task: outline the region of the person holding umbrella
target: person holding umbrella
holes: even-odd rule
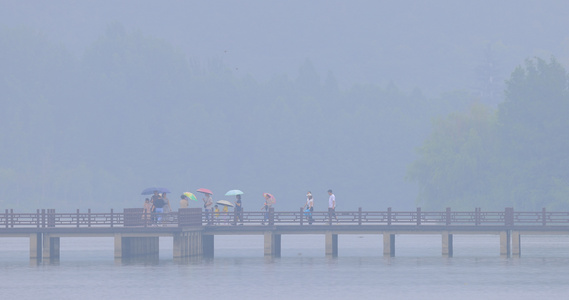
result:
[[[272,206],[275,202],[275,199],[272,195],[268,193],[264,193],[263,195],[265,199],[265,201],[263,207],[262,206],[261,210],[265,209],[264,218],[262,224],[263,225],[265,225],[265,221],[269,222],[269,211]]]
[[[234,207],[235,205],[229,201],[225,200],[219,200],[215,203],[218,205],[224,206],[223,207],[221,212],[221,216],[224,222],[222,223],[225,225],[229,225],[230,223],[230,216],[228,211],[228,207]]]
[[[154,210],[156,213],[156,218],[157,224],[161,224],[162,220],[162,217],[163,209],[166,203],[165,202],[160,195],[153,203]]]
[[[243,208],[241,200],[241,195],[244,193],[240,190],[230,190],[224,195],[227,196],[236,196],[237,201],[235,202],[234,203],[234,221],[233,225],[237,225],[238,220],[242,223],[239,225],[243,225]]]
[[[152,218],[152,223],[156,223],[157,222],[156,207],[154,206],[154,202],[161,197],[157,189],[153,191],[153,196],[151,197],[150,202],[152,204],[152,208],[151,211],[152,215],[151,220]]]
[[[187,196],[182,194],[180,197],[181,198],[180,203],[180,208],[188,208],[189,204],[189,202],[187,198]]]
[[[210,193],[204,193],[205,198],[202,198],[203,202],[204,202],[204,206],[206,217],[207,223],[208,225],[212,225],[213,223],[213,217],[212,212],[213,204],[213,200]]]
[[[240,194],[237,194],[236,197],[237,201],[233,203],[236,205],[235,206],[234,210],[235,216],[234,225],[237,225],[237,222],[238,220],[242,223],[238,225],[243,225],[243,208]]]

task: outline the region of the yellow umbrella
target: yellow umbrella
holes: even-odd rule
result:
[[[183,195],[184,195],[188,198],[194,201],[198,201],[194,194],[190,192],[184,192]]]

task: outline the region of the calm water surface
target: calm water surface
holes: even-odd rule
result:
[[[61,259],[54,263],[30,264],[28,257],[28,238],[0,238],[0,299],[319,299],[455,299],[540,299],[544,297],[566,298],[569,291],[569,236],[522,236],[522,258],[499,258],[499,238],[495,236],[454,236],[454,258],[441,258],[440,236],[396,236],[396,257],[386,259],[382,255],[382,237],[370,235],[361,236],[339,235],[339,258],[324,257],[324,235],[305,236],[282,236],[282,258],[268,259],[263,257],[263,236],[229,236],[215,237],[216,257],[210,260],[175,262],[172,258],[172,238],[160,238],[160,259],[146,262],[116,262],[113,258],[113,238],[61,238]]]

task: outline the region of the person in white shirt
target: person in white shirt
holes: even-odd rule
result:
[[[305,215],[306,215],[310,225],[312,224],[314,220],[312,216],[314,201],[311,193],[310,190],[307,194],[307,200],[305,205],[303,208],[305,211]]]
[[[213,200],[210,193],[205,193],[205,198],[201,198],[204,203],[205,215],[207,222],[208,225],[213,225],[213,213],[212,215],[213,209]]]
[[[332,217],[334,217],[337,223],[338,221],[338,219],[335,212],[336,205],[335,196],[332,191],[331,189],[328,190],[329,198],[329,204],[328,209],[329,215],[329,219],[330,225],[332,222]]]

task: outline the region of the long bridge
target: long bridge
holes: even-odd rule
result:
[[[439,212],[422,211],[420,207],[413,211],[393,211],[390,207],[385,211],[365,211],[360,208],[356,211],[337,211],[335,217],[326,212],[311,212],[311,218],[301,209],[297,211],[269,211],[267,220],[264,212],[242,212],[239,221],[234,212],[206,213],[199,208],[185,208],[166,214],[144,214],[142,208],[126,208],[121,212],[94,213],[90,210],[83,212],[60,213],[52,209],[39,209],[32,213],[19,213],[6,209],[4,213],[0,213],[0,237],[29,237],[29,255],[31,260],[56,259],[60,257],[60,238],[73,237],[114,237],[114,259],[150,256],[159,254],[159,237],[173,237],[173,258],[214,257],[214,237],[218,235],[264,235],[264,256],[281,257],[281,235],[312,234],[325,234],[325,255],[333,257],[338,256],[338,234],[368,234],[383,235],[383,256],[395,256],[395,235],[412,234],[433,234],[441,236],[441,254],[446,257],[453,257],[453,235],[498,235],[500,239],[500,256],[521,256],[521,235],[569,235],[569,212],[550,212],[545,209],[535,212],[523,212],[508,208],[503,211],[486,212],[477,207],[474,211],[453,211],[449,208]]]

